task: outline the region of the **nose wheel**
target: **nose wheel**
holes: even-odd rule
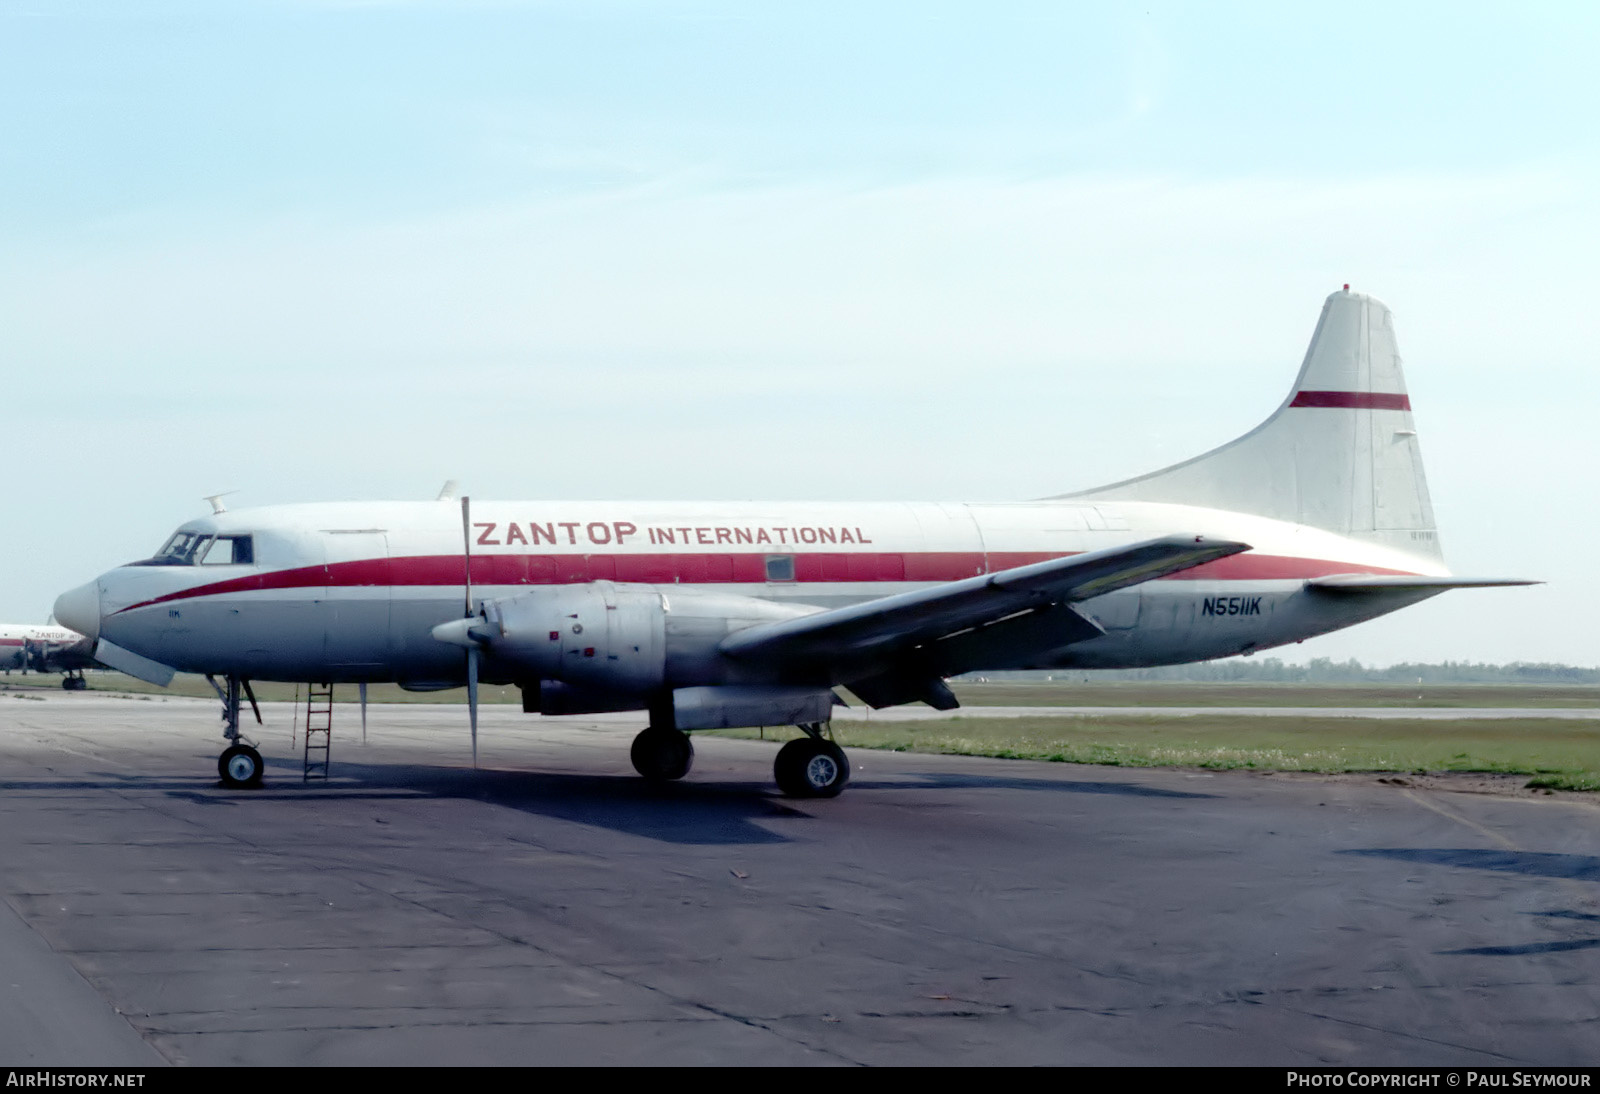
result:
[[[774,767],[775,778],[783,793],[792,797],[832,798],[838,795],[849,781],[850,767],[844,751],[835,743],[822,737],[820,726],[806,725],[801,727],[809,735],[789,742],[778,752]]]
[[[227,788],[259,788],[262,784],[263,761],[259,752],[253,747],[243,744],[233,744],[219,756],[218,769],[222,782]]]

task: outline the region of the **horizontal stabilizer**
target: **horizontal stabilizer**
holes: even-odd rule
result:
[[[838,674],[853,666],[1049,605],[1082,601],[1251,549],[1247,544],[1188,535],[1177,535],[1045,561],[800,617],[755,625],[730,635],[722,644],[722,653],[740,659],[803,660],[833,666]]]
[[[1331,575],[1312,579],[1307,582],[1308,587],[1332,592],[1351,593],[1375,592],[1445,590],[1460,588],[1503,587],[1542,584],[1542,581],[1524,579],[1459,577],[1447,576],[1350,574],[1346,575]]]

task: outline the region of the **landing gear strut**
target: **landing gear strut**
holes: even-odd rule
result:
[[[776,781],[784,794],[793,797],[834,797],[840,793],[849,780],[850,769],[847,757],[840,746],[822,736],[824,726],[818,722],[799,726],[808,736],[789,741],[778,753],[774,767]]]
[[[637,735],[631,747],[631,760],[637,772],[649,781],[670,781],[683,778],[690,770],[693,760],[693,746],[687,734],[679,730],[651,726]]]
[[[251,703],[257,722],[261,723],[260,711],[248,681],[234,675],[227,675],[225,688],[208,674],[207,678],[222,701],[223,736],[232,743],[219,756],[218,769],[223,786],[231,789],[256,788],[262,786],[263,760],[253,743],[244,738],[239,728],[240,714],[241,687]]]

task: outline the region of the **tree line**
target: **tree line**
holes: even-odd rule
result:
[[[1378,683],[1411,684],[1600,684],[1600,668],[1544,662],[1515,662],[1504,664],[1447,661],[1440,663],[1407,662],[1386,666],[1368,666],[1355,659],[1341,661],[1319,657],[1304,663],[1287,663],[1277,658],[1237,658],[1154,668],[1086,671],[1060,670],[1049,672],[983,673],[986,679],[1036,680],[1045,678],[1089,682],[1144,681],[1323,684]]]

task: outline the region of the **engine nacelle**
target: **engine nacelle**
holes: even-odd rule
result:
[[[543,587],[482,605],[488,633],[487,653],[522,678],[560,681],[580,693],[645,696],[680,687],[737,683],[738,668],[720,654],[718,647],[728,634],[756,623],[814,613],[818,608],[785,606],[745,596],[659,586],[598,581],[587,584]]]
[[[750,726],[796,725],[828,722],[836,701],[832,690],[824,687],[746,686],[680,687],[673,694],[673,715],[676,728],[683,730],[732,728]]]
[[[553,680],[528,681],[522,685],[522,707],[525,712],[546,715],[576,715],[641,710],[649,697],[614,691],[596,691]]]
[[[665,622],[660,595],[650,586],[622,586],[602,581],[585,585],[549,586],[483,605],[485,617],[495,635],[489,642],[489,652],[498,660],[509,661],[532,677],[562,681],[580,687],[640,694],[659,690],[664,684],[665,652]]]
[[[672,725],[681,730],[690,730],[820,723],[828,721],[836,701],[832,690],[826,687],[800,687],[777,685],[746,686],[730,685],[675,688],[671,697]],[[523,711],[547,715],[573,715],[616,712],[641,709],[643,697],[610,691],[594,691],[550,679],[522,685]]]

